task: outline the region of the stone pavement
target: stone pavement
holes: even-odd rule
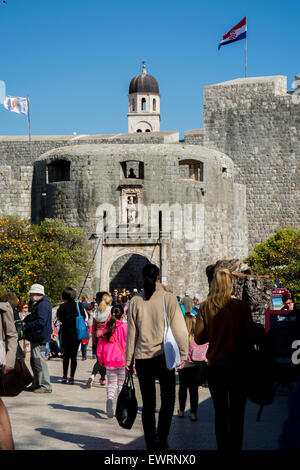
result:
[[[8,409],[11,421],[16,450],[145,450],[141,419],[141,400],[137,378],[135,380],[139,411],[135,422],[131,430],[124,430],[118,424],[116,418],[108,419],[105,412],[106,404],[106,388],[100,386],[98,375],[91,389],[86,389],[85,384],[93,367],[94,361],[89,354],[88,360],[83,361],[79,357],[74,386],[60,383],[62,372],[62,359],[53,359],[48,362],[53,390],[51,394],[38,395],[31,392],[24,392],[17,397],[3,399]],[[214,432],[214,417],[213,406],[208,389],[199,388],[198,422],[190,422],[188,409],[184,418],[180,418],[176,416],[178,406],[176,405],[169,440],[170,450],[216,450],[216,442]],[[278,450],[278,438],[287,415],[287,404],[288,394],[281,394],[277,393],[273,405],[264,408],[260,422],[256,423],[257,406],[248,401],[245,419],[245,429],[244,450]],[[159,392],[157,398],[159,408]]]

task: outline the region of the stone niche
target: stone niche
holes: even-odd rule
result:
[[[210,286],[214,273],[219,269],[225,268],[230,270],[234,277],[234,294],[238,299],[246,301],[249,305],[252,316],[254,321],[265,325],[265,311],[269,309],[273,309],[272,295],[273,285],[273,281],[267,276],[259,276],[252,274],[248,266],[238,259],[231,260],[219,260],[216,264],[208,266],[206,270],[209,286]]]

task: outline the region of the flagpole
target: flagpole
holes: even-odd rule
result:
[[[245,78],[247,78],[247,36],[245,39]]]
[[[31,129],[30,112],[29,97],[27,94],[27,112],[28,128],[29,140],[30,156],[32,160],[32,151],[31,134]]]

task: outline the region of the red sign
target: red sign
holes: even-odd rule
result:
[[[272,296],[277,297],[282,297],[284,295],[291,295],[289,290],[285,288],[275,288],[277,289],[273,289],[272,294]]]

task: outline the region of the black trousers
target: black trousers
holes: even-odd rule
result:
[[[70,376],[70,377],[74,377],[77,366],[77,355],[79,347],[80,342],[76,339],[77,340],[64,339],[63,342],[64,353],[63,362],[63,375],[67,377],[68,373],[69,364],[71,361]]]
[[[242,447],[243,441],[244,416],[247,398],[245,385],[245,381],[242,368],[226,366],[208,366],[207,370],[208,376],[208,384],[214,405],[215,411],[215,428],[218,450],[226,451],[231,450],[239,451]]]
[[[103,366],[101,366],[98,360],[98,358],[93,367],[92,374],[93,375],[95,376],[99,371],[100,375],[100,376],[102,380],[105,380],[106,372],[106,368]],[[93,354],[95,354],[96,356],[97,346],[99,338],[97,338],[95,343],[92,344]]]
[[[181,411],[184,411],[186,406],[187,396],[188,390],[190,397],[190,414],[197,414],[198,402],[199,397],[198,394],[198,385],[194,384],[190,378],[194,371],[194,367],[190,367],[178,371],[179,379],[179,407]]]
[[[147,447],[151,447],[156,436],[156,423],[155,419],[156,401],[156,397],[155,380],[158,379],[160,386],[161,407],[159,413],[157,432],[158,436],[163,443],[167,441],[175,405],[175,369],[171,371],[167,369],[164,354],[148,359],[137,359],[135,364],[141,392],[143,404],[142,415],[142,420],[145,439]]]

